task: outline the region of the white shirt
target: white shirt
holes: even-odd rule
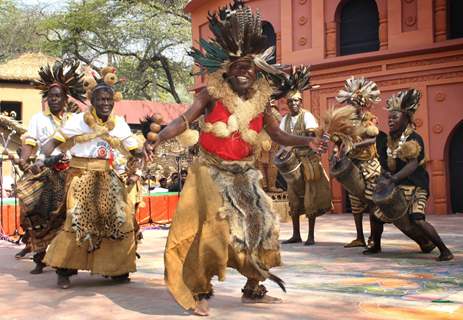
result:
[[[104,140],[100,138],[96,138],[90,141],[75,144],[70,150],[72,156],[77,157],[103,159],[115,159],[115,150]],[[57,140],[63,142],[75,136],[94,132],[84,121],[84,113],[80,113],[78,114],[73,114],[53,136]],[[119,139],[127,150],[133,150],[138,148],[138,141],[133,135],[128,125],[122,117],[118,116],[114,116],[114,121],[115,125],[113,130],[109,131],[109,135]]]
[[[304,120],[305,128],[308,129],[313,129],[318,128],[318,123],[316,119],[311,112],[303,110],[302,111],[304,114]],[[284,131],[285,131],[285,123],[288,116],[291,116],[291,122],[290,126],[291,128],[291,132],[293,131],[297,121],[297,119],[299,115],[293,116],[290,115],[290,113],[287,113],[282,119],[280,123],[280,129]]]
[[[49,112],[41,112],[32,116],[30,120],[28,129],[25,140],[25,144],[33,146],[33,147],[38,146],[38,151],[40,151],[41,147],[55,134],[56,130],[60,127],[61,123],[65,121],[72,115],[68,113],[64,113],[62,120],[58,118]],[[61,154],[59,149],[55,149],[52,154],[53,155]]]

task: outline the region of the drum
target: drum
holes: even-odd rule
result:
[[[365,183],[363,177],[359,168],[353,164],[352,160],[345,156],[340,161],[335,161],[334,158],[330,162],[330,174],[338,180],[349,193],[361,199],[364,199]]]
[[[388,184],[385,187],[380,181],[386,178],[380,177],[372,198],[373,202],[378,206],[382,213],[379,217],[382,221],[387,223],[396,221],[404,216],[408,213],[409,206],[402,191],[392,183]]]
[[[274,163],[289,186],[290,184],[296,192],[300,191],[299,197],[304,197],[305,188],[305,184],[303,172],[301,168],[302,164],[299,160],[295,154],[292,149],[282,148],[276,153],[274,159]]]

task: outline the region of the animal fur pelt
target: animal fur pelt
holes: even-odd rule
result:
[[[262,248],[268,250],[278,250],[279,246],[278,236],[279,232],[279,223],[277,215],[272,210],[272,201],[260,187],[259,180],[262,179],[262,175],[258,170],[254,169],[243,170],[242,172],[229,173],[212,166],[209,168],[212,178],[216,183],[220,192],[223,196],[223,206],[219,210],[219,216],[224,219],[228,220],[230,228],[230,243],[237,252],[245,252],[249,262],[262,276],[275,282],[285,291],[284,282],[279,278],[271,273],[264,263],[259,260],[258,252]]]
[[[336,108],[338,109],[332,108],[326,112],[324,119],[323,127],[324,131],[330,135],[332,141],[337,144],[343,144],[346,149],[346,152],[350,151],[353,147],[353,144],[355,137],[356,130],[354,122],[356,115],[356,108],[351,106],[344,106],[346,107]]]
[[[72,192],[76,201],[75,205],[69,209],[72,219],[72,227],[76,234],[76,240],[78,244],[82,244],[87,241],[89,242],[88,252],[98,249],[103,239],[123,239],[125,236],[120,228],[125,222],[125,211],[126,201],[124,185],[114,172],[86,171],[72,183],[70,192]]]
[[[399,158],[403,161],[409,161],[409,160],[418,158],[419,155],[421,151],[421,147],[418,142],[417,143],[414,139],[409,141],[405,142],[399,149],[397,153],[398,158]]]

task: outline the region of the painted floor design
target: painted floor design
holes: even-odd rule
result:
[[[283,266],[273,269],[274,273],[285,280],[288,293],[284,294],[274,283],[266,283],[271,295],[283,298],[285,303],[276,305],[244,305],[240,303],[241,289],[245,281],[243,277],[230,268],[225,282],[214,282],[215,294],[210,303],[212,310],[210,319],[371,319],[430,320],[463,319],[463,217],[457,216],[432,217],[428,220],[433,224],[455,255],[455,260],[448,262],[436,262],[437,249],[430,254],[419,253],[418,247],[391,225],[387,225],[384,233],[383,252],[375,256],[365,256],[361,254],[362,248],[345,249],[342,245],[353,239],[355,233],[352,215],[328,215],[317,219],[315,246],[307,247],[300,244],[282,246]],[[145,237],[139,251],[142,257],[137,261],[139,271],[131,276],[133,282],[119,286],[106,279],[83,272],[72,278],[72,287],[67,290],[55,289],[56,275],[49,267],[44,274],[34,276],[27,273],[33,266],[31,259],[15,260],[13,256],[21,248],[0,240],[0,319],[33,319],[40,315],[39,319],[183,319],[190,314],[176,305],[163,284],[163,250],[167,234],[167,230],[145,230]],[[282,226],[281,238],[285,239],[290,236],[291,226],[285,222]],[[366,220],[363,228],[369,229]]]

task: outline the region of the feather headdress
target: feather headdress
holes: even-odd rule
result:
[[[340,90],[336,99],[339,103],[343,103],[351,105],[358,108],[365,107],[380,101],[380,91],[377,86],[375,82],[361,77],[359,78],[351,77],[344,82],[344,89]]]
[[[83,84],[82,80],[83,74],[78,73],[79,63],[77,60],[69,59],[64,60],[58,60],[51,67],[50,65],[42,66],[38,72],[40,79],[33,82],[34,87],[42,91],[42,97],[47,98],[50,89],[55,85],[60,87],[64,90],[65,94],[83,102],[85,99]]]
[[[310,82],[311,74],[309,66],[302,65],[298,66],[293,66],[290,72],[287,77],[283,78],[278,87],[274,92],[272,98],[277,99],[281,98],[285,96],[288,98],[302,98],[303,91],[311,89],[313,87],[319,87],[317,86],[313,86]]]
[[[254,62],[261,73],[280,74],[283,72],[267,63],[273,58],[275,50],[274,47],[269,47],[267,39],[262,31],[262,23],[260,13],[257,11],[254,15],[250,8],[245,5],[243,0],[235,0],[227,6],[218,9],[218,11],[208,14],[209,27],[214,37],[210,40],[200,39],[199,44],[205,53],[196,48],[192,48],[189,54],[200,68],[202,73],[207,72],[212,73],[228,65],[234,61],[242,59],[249,59]]]
[[[421,99],[421,94],[418,90],[414,89],[407,90],[401,91],[393,95],[388,99],[386,103],[386,107],[388,111],[398,111],[405,112],[411,115],[415,113],[419,105],[420,97]]]

